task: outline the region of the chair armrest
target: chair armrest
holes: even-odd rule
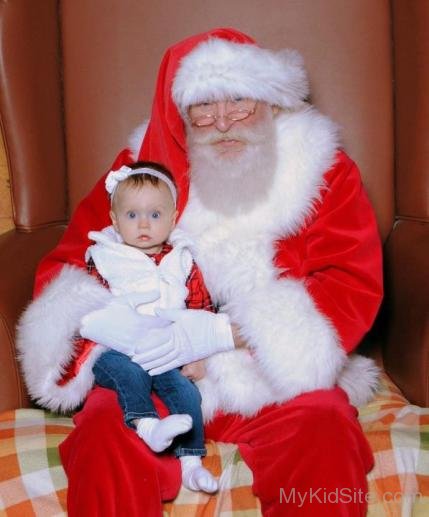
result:
[[[388,326],[386,339],[383,348],[383,359],[385,370],[405,395],[409,401],[423,407],[429,407],[429,239],[429,223],[421,221],[403,220],[397,222],[388,240],[386,248],[386,302]]]
[[[0,235],[0,363],[2,367],[2,374],[0,378],[0,411],[28,406],[29,402],[16,358],[15,343],[15,327],[21,313],[31,298],[35,271],[38,263],[45,254],[57,244],[65,228],[62,224],[25,233],[13,230],[4,234]]]

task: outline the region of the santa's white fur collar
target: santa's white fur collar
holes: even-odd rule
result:
[[[225,230],[234,227],[247,228],[250,233],[260,233],[269,234],[272,239],[289,236],[297,232],[311,213],[315,203],[319,198],[324,185],[323,176],[333,163],[338,146],[338,134],[336,124],[310,106],[298,112],[292,113],[280,112],[275,119],[278,148],[278,163],[273,182],[266,198],[252,209],[237,215],[227,216],[212,211],[203,206],[195,189],[191,185],[188,203],[180,221],[180,226],[192,234],[199,234],[209,227],[216,226]]]

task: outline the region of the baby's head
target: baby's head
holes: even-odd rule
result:
[[[117,171],[113,171],[106,177],[106,188],[110,195],[111,201],[110,215],[114,228],[121,236],[125,244],[139,249],[148,254],[159,253],[174,227],[177,215],[176,204],[176,188],[170,173],[163,166],[150,162],[138,162],[129,167],[124,166]]]

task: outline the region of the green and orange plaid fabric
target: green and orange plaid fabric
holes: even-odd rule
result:
[[[368,476],[369,492],[368,517],[390,516],[395,517],[418,516],[429,516],[429,408],[422,408],[409,404],[398,389],[387,376],[383,376],[380,388],[374,400],[368,405],[360,408],[359,417],[362,427],[374,453],[375,466]]]
[[[360,409],[360,420],[375,454],[375,467],[368,477],[370,492],[368,496],[369,508],[368,517],[384,517],[429,516],[429,410],[409,405],[388,377],[383,377],[380,390],[372,403]],[[0,413],[0,516],[15,517],[39,516],[44,517],[66,515],[66,500],[67,480],[60,463],[57,446],[73,428],[71,419],[57,416],[37,409],[24,409]],[[208,442],[208,455],[204,460],[205,466],[220,478],[220,490],[216,495],[211,496],[182,489],[175,501],[164,505],[164,517],[260,517],[260,504],[251,492],[252,474],[242,459],[236,445]]]
[[[21,409],[14,411],[8,411],[0,414],[0,516],[16,517],[66,515],[66,503],[67,479],[61,465],[58,450],[58,446],[72,429],[73,424],[70,418],[59,417],[42,410],[32,409]]]

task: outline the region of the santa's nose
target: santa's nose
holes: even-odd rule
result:
[[[228,131],[234,122],[226,117],[227,116],[221,116],[216,119],[215,124],[216,129],[220,132],[224,133]]]
[[[217,111],[214,125],[218,131],[223,133],[229,130],[233,123],[235,122],[228,117],[227,104],[226,102],[217,102]]]
[[[234,122],[227,119],[221,118],[223,119],[218,119],[218,120],[215,125],[216,129],[220,132],[222,133],[226,133]]]

